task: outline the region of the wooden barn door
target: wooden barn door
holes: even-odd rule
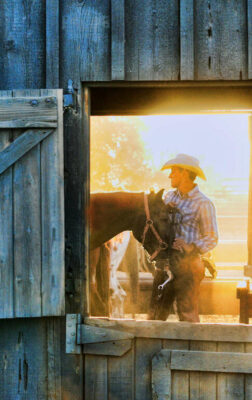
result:
[[[86,318],[83,325],[75,315],[67,315],[67,344],[69,352],[85,354],[85,400],[196,400],[252,400],[252,326],[244,325],[199,324],[153,321],[113,320],[101,318]],[[76,330],[72,323],[76,320]]]
[[[63,107],[61,90],[16,90],[16,91],[0,91],[0,235],[0,318],[55,316],[65,314],[64,274],[64,197],[63,174]]]

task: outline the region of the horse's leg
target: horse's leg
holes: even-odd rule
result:
[[[103,308],[104,309],[103,314],[105,316],[109,316],[109,278],[110,256],[110,248],[109,241],[101,246],[101,251],[99,261],[97,267],[96,277],[97,283],[98,293],[99,293],[102,300]]]
[[[105,310],[103,301],[98,291],[97,284],[96,274],[97,270],[97,266],[99,262],[101,253],[101,247],[98,247],[90,252],[90,268],[89,272],[90,278],[90,291],[91,315],[96,316],[104,316],[105,314]]]
[[[126,294],[120,284],[116,275],[116,272],[125,255],[125,253],[127,250],[130,235],[129,232],[124,232],[120,235],[121,241],[118,237],[118,240],[114,239],[111,240],[111,244],[110,257],[111,257],[110,264],[110,294],[111,292],[110,301],[110,316],[117,318],[123,318],[124,314],[124,301]]]
[[[133,305],[136,305],[138,300],[139,288],[139,269],[140,267],[139,262],[138,247],[138,243],[137,241],[131,233],[127,250],[124,259],[126,264],[126,268],[129,275],[130,286],[131,290],[131,297]]]
[[[138,249],[140,266],[140,271],[146,272],[150,272],[153,276],[155,273],[155,269],[154,262],[150,261],[149,258],[148,254],[143,247],[138,241]]]

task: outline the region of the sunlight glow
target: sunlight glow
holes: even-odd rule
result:
[[[91,117],[91,191],[112,191],[119,190],[142,191],[152,188],[156,191],[164,187],[170,189],[169,171],[160,172],[160,169],[165,162],[180,153],[186,153],[198,158],[207,178],[207,182],[197,179],[200,189],[214,201],[217,212],[220,235],[220,243],[215,252],[217,261],[233,262],[246,262],[247,252],[246,243],[250,147],[248,135],[248,114],[203,114],[199,115],[166,115],[123,117]]]

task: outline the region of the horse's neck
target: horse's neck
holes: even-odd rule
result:
[[[91,213],[91,220],[90,222],[91,234],[96,242],[102,243],[110,239],[119,233],[126,230],[132,230],[137,217],[143,209],[143,193],[118,193],[99,193],[91,195],[90,207]]]

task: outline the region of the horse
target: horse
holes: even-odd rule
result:
[[[146,196],[144,193],[128,192],[94,193],[90,195],[89,219],[90,225],[90,250],[97,248],[118,234],[124,231],[132,231],[134,236],[143,246],[154,260],[168,258],[174,238],[170,231],[171,221],[171,216],[176,208],[165,204],[162,199],[164,188],[156,194],[152,192]]]
[[[155,313],[149,311],[149,318],[154,319],[166,319],[167,310],[166,309],[167,297],[171,296],[172,292],[165,283],[169,282],[173,285],[172,279],[177,277],[177,266],[183,258],[183,254],[176,250],[172,249],[174,238],[175,229],[178,229],[180,224],[183,216],[177,208],[170,204],[165,205],[162,199],[163,189],[158,194],[152,193],[147,196],[142,193],[127,193],[123,192],[111,193],[99,193],[91,195],[90,204],[90,248],[94,249],[106,242],[122,231],[131,230],[134,236],[144,247],[150,255],[150,260],[155,261],[158,268],[160,277],[160,282],[157,281],[153,287],[151,303],[151,309],[155,309]],[[203,265],[208,269],[214,278],[216,272],[209,260],[203,258]],[[160,292],[161,285],[163,290]]]
[[[144,247],[151,256],[152,259],[168,258],[168,257],[174,237],[170,229],[171,223],[171,214],[174,213],[174,208],[169,205],[165,205],[162,199],[164,188],[156,194],[152,192],[148,195],[141,193],[124,192],[96,193],[90,195],[89,219],[90,225],[90,267],[91,289],[91,307],[93,305],[93,315],[101,315],[102,306],[106,315],[107,315],[105,303],[102,305],[102,296],[99,295],[99,291],[97,286],[101,286],[96,280],[96,269],[98,270],[103,262],[105,269],[109,269],[109,259],[107,255],[101,260],[101,254],[106,253],[106,247],[105,242],[109,247],[109,241],[118,234],[124,231],[132,231],[134,236]],[[103,281],[103,285],[107,286],[107,272]]]

